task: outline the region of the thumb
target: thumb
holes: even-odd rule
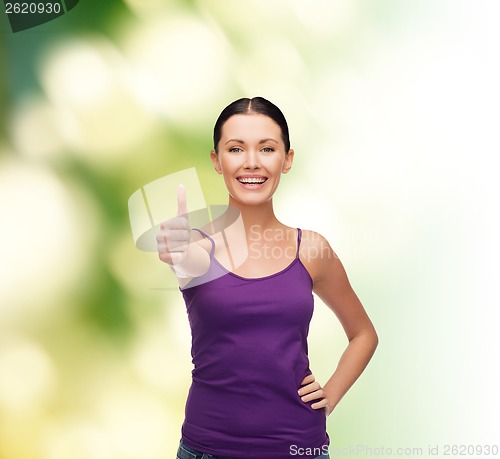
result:
[[[188,213],[187,206],[186,191],[184,185],[180,184],[177,189],[177,195],[178,209],[177,216],[185,215]]]

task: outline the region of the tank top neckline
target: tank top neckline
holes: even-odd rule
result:
[[[222,269],[228,274],[241,280],[248,281],[258,281],[272,278],[280,275],[284,273],[290,269],[298,262],[300,262],[299,253],[301,238],[301,229],[297,227],[297,245],[296,256],[287,266],[281,270],[275,273],[269,275],[258,277],[253,277],[253,278],[241,276],[230,271],[220,263],[214,255],[215,249],[215,243],[211,237],[207,234],[201,230],[196,228],[191,228],[199,231],[203,235],[207,237],[211,242],[212,246],[210,254],[210,258]]]

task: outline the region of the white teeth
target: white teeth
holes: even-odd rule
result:
[[[249,178],[246,178],[242,179],[238,179],[241,183],[250,184],[259,184],[264,183],[266,179]]]

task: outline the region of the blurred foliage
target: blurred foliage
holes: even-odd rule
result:
[[[416,335],[412,358],[396,354],[407,350],[408,335],[424,328],[437,309],[427,297],[453,285],[461,267],[454,242],[467,238],[468,219],[459,212],[467,168],[460,169],[461,139],[455,137],[463,121],[447,108],[456,95],[449,89],[462,65],[461,47],[454,63],[449,54],[464,25],[454,15],[458,29],[443,33],[440,15],[446,10],[445,2],[349,1],[338,2],[201,0],[84,0],[60,19],[12,35],[4,14],[0,15],[0,306],[0,459],[156,459],[174,455],[180,434],[184,402],[190,380],[189,327],[175,279],[154,253],[138,252],[131,235],[127,204],[129,196],[143,185],[175,171],[195,166],[208,204],[227,204],[227,190],[211,165],[212,126],[221,109],[237,97],[263,95],[279,105],[287,117],[296,154],[293,170],[281,184],[275,205],[285,223],[317,230],[326,236],[340,254],[376,321],[393,342],[380,358],[386,372],[397,370],[398,378],[364,375],[356,392],[343,401],[329,422],[329,431],[340,445],[356,444],[361,437],[376,444],[388,424],[398,441],[425,438],[432,428],[444,424],[445,414],[430,419],[421,400],[427,372],[415,376],[413,361],[422,362],[437,349],[423,350]],[[330,376],[346,341],[341,328],[326,308],[317,307],[311,330],[311,352],[322,380]],[[407,398],[411,381],[419,381],[419,397]],[[394,330],[408,322],[414,325],[398,334]],[[444,75],[437,86],[435,66]],[[373,383],[383,395],[373,397]],[[437,390],[428,399],[441,400]],[[435,324],[434,338],[442,333]]]

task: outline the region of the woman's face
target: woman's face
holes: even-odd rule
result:
[[[223,125],[221,138],[218,145],[218,154],[211,152],[211,158],[218,173],[223,175],[225,183],[231,197],[235,200],[243,204],[253,205],[260,204],[271,199],[280,181],[281,173],[287,173],[291,167],[294,153],[291,149],[286,155],[281,129],[270,117],[260,114],[232,115]]]

